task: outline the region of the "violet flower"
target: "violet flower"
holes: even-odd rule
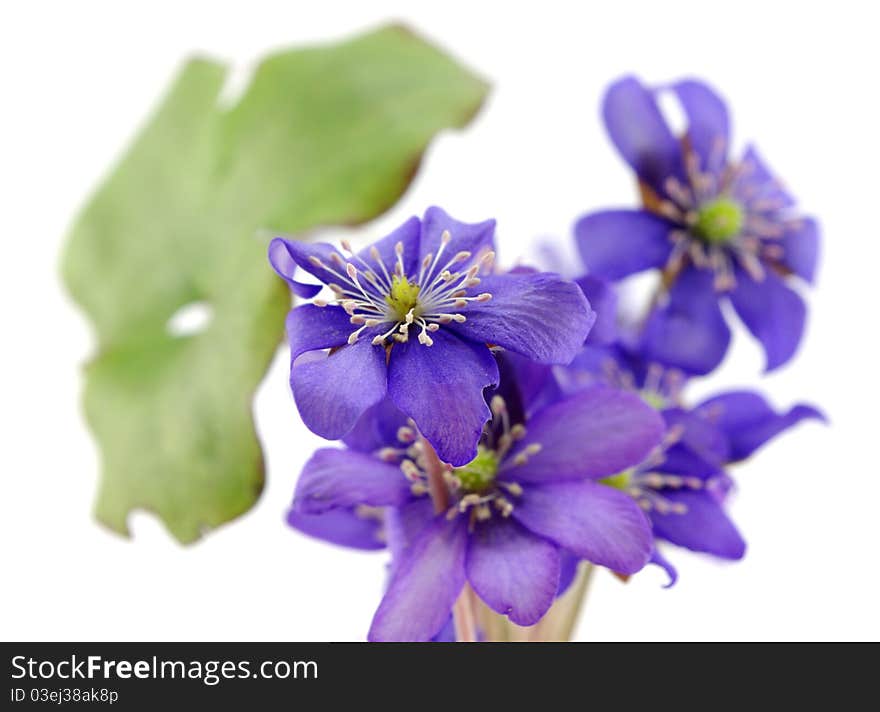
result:
[[[684,405],[683,390],[688,378],[680,371],[648,360],[644,354],[618,340],[607,344],[588,343],[568,367],[555,367],[556,382],[564,393],[574,393],[604,384],[636,393],[661,413],[666,424],[666,434],[662,443],[644,461],[606,481],[631,495],[651,520],[654,537],[658,540],[725,559],[736,560],[744,555],[746,543],[724,509],[725,501],[733,486],[728,467],[745,459],[770,440],[805,419],[826,420],[821,412],[810,405],[799,404],[783,413],[777,413],[759,393],[745,390],[731,391],[708,398],[691,409]],[[671,586],[678,578],[675,570],[656,545],[650,560],[667,571]]]
[[[785,191],[751,147],[738,162],[729,158],[730,122],[726,105],[706,84],[687,79],[662,89],[676,96],[688,121],[683,138],[675,136],[658,108],[657,91],[645,87],[634,77],[625,77],[612,85],[605,96],[602,115],[613,143],[638,176],[645,206],[642,210],[607,210],[588,214],[579,220],[575,228],[580,253],[591,274],[615,280],[650,269],[662,270],[668,290],[650,316],[641,335],[646,355],[692,374],[707,374],[719,364],[729,346],[730,332],[719,303],[728,298],[740,318],[763,347],[768,371],[783,365],[793,356],[803,333],[806,309],[803,300],[790,286],[796,277],[811,283],[816,275],[820,235],[815,220],[795,215],[793,198]]]
[[[443,460],[459,466],[469,462],[477,455],[477,443],[490,414],[482,390],[498,383],[498,370],[489,345],[501,347],[542,363],[566,363],[576,354],[596,317],[577,286],[552,273],[488,274],[493,258],[494,220],[473,224],[457,222],[439,208],[431,207],[421,220],[414,217],[370,248],[354,254],[346,242],[342,244],[347,256],[327,244],[273,239],[269,249],[270,263],[299,297],[314,298],[323,287],[298,281],[295,271],[298,266],[329,287],[334,300],[319,299],[291,310],[286,323],[291,351],[291,388],[303,422],[316,434],[335,440],[349,432],[364,412],[387,396],[412,419]]]
[[[633,573],[643,567],[651,554],[650,526],[636,503],[625,494],[600,483],[600,479],[640,463],[660,441],[664,425],[656,412],[634,395],[602,386],[541,406],[525,421],[526,389],[512,388],[502,382],[502,388],[491,397],[493,418],[480,443],[477,456],[464,466],[442,469],[442,511],[435,513],[436,498],[429,497],[431,459],[412,424],[386,400],[364,416],[346,439],[349,450],[320,449],[305,466],[298,485],[288,522],[313,534],[316,519],[339,510],[349,521],[372,511],[363,507],[386,508],[385,535],[394,556],[390,584],[374,618],[369,637],[374,640],[428,640],[446,624],[453,604],[467,581],[489,607],[521,625],[533,625],[546,613],[562,585],[570,583],[574,560],[582,558],[622,573]]]

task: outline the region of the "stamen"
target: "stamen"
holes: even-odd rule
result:
[[[393,462],[397,460],[399,456],[400,450],[390,447],[384,447],[379,450],[376,454],[379,459],[386,462]]]
[[[523,491],[522,487],[518,483],[512,482],[499,482],[499,485],[503,487],[512,495],[518,497],[522,495]]]
[[[405,459],[400,463],[400,467],[405,477],[412,481],[420,480],[422,476],[420,471],[412,460]]]

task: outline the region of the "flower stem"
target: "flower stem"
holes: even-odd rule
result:
[[[476,622],[473,604],[472,593],[469,585],[466,582],[461,592],[453,607],[453,617],[456,639],[459,642],[477,642],[476,627]]]
[[[446,467],[440,459],[433,447],[423,436],[421,442],[425,460],[425,469],[428,476],[428,486],[435,513],[439,514],[446,511],[449,505],[449,492],[444,475]],[[470,587],[466,583],[453,607],[453,616],[456,638],[460,642],[477,642],[476,623],[472,595]]]
[[[562,604],[557,612],[558,616],[553,627],[554,638],[544,638],[562,641],[570,641],[572,637],[582,609],[586,601],[589,588],[596,567],[586,561],[582,561],[579,566],[575,581],[570,590],[559,600]]]
[[[423,436],[421,442],[424,453],[429,492],[434,506],[434,512],[438,514],[447,510],[449,502],[448,489],[444,475],[445,467],[437,455],[433,447]]]

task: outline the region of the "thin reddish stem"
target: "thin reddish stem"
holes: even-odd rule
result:
[[[433,447],[423,436],[421,442],[423,450],[429,491],[433,504],[435,513],[439,514],[445,512],[449,506],[449,491],[445,476],[446,467],[440,459]],[[477,642],[476,621],[470,588],[466,583],[453,607],[453,618],[456,636],[456,640],[460,642]]]

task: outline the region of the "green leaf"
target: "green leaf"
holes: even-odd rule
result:
[[[202,533],[249,510],[263,487],[263,458],[252,420],[252,397],[280,341],[290,299],[286,286],[268,267],[265,248],[274,233],[298,233],[322,225],[358,223],[373,218],[391,206],[409,184],[427,143],[441,128],[466,125],[486,95],[485,83],[401,27],[391,26],[337,45],[274,54],[260,64],[238,102],[225,107],[220,95],[229,68],[216,62],[197,59],[186,64],[151,120],[75,222],[63,261],[64,278],[72,295],[90,316],[98,337],[98,356],[86,367],[85,412],[101,449],[103,471],[96,506],[98,520],[126,535],[128,513],[137,508],[154,511],[181,542],[195,541]],[[195,303],[208,304],[214,315],[202,330],[182,337],[169,331],[169,320],[182,307]]]

